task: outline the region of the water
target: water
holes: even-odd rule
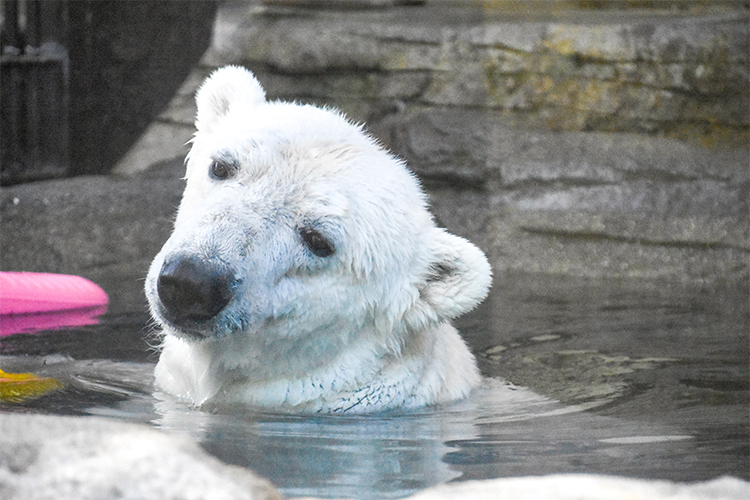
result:
[[[229,463],[250,467],[275,482],[286,495],[370,498],[399,498],[438,482],[563,472],[587,472],[684,481],[704,480],[727,474],[750,479],[749,305],[746,282],[701,286],[637,280],[590,280],[518,274],[498,277],[489,300],[458,324],[477,355],[487,380],[468,400],[452,405],[409,413],[351,417],[278,415],[267,413],[224,414],[202,412],[151,389],[151,374],[157,356],[149,347],[149,319],[143,310],[119,310],[115,303],[99,325],[0,338],[0,368],[7,372],[29,372],[62,380],[66,387],[43,397],[19,403],[2,403],[1,411],[101,416],[148,424],[197,439],[208,452]]]

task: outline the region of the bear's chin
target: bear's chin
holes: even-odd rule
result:
[[[192,343],[200,343],[223,338],[231,335],[231,331],[226,331],[217,326],[215,321],[187,321],[183,320],[182,324],[176,325],[164,318],[159,318],[157,322],[161,328],[164,334],[171,335],[187,342]]]

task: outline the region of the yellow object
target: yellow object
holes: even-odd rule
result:
[[[6,373],[0,369],[0,401],[15,403],[37,398],[63,387],[62,383],[56,379],[44,377],[40,377],[32,373]]]

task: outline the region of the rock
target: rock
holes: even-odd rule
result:
[[[152,428],[97,418],[79,418],[21,414],[2,414],[0,418],[0,497],[6,500],[45,499],[63,500],[110,499],[166,500],[175,499],[279,500],[283,497],[269,482],[242,468],[224,464],[207,454],[194,442],[158,431]]]
[[[399,152],[426,182],[433,207],[441,223],[451,230],[478,241],[491,257],[495,271],[518,270],[585,276],[664,278],[687,280],[745,279],[750,261],[750,230],[748,223],[750,183],[746,151],[734,149],[714,150],[676,140],[638,135],[528,130],[503,117],[466,111],[430,110],[393,122],[384,122],[379,132]]]
[[[144,310],[143,279],[151,261],[171,232],[173,216],[178,205],[184,184],[180,178],[183,174],[182,158],[165,163],[144,174],[129,177],[115,176],[90,176],[17,185],[0,189],[0,218],[3,224],[3,233],[0,239],[1,266],[3,271],[28,271],[76,274],[107,285],[105,291],[110,295],[110,303],[125,311]]]
[[[708,498],[716,500],[743,500],[747,498],[749,484],[742,480],[731,478],[722,478],[707,482],[690,485],[673,483],[664,481],[649,481],[608,476],[568,474],[533,477],[506,478],[483,481],[469,481],[442,485],[423,491],[408,498],[412,500],[452,500],[456,499],[491,500],[499,498],[517,500],[533,498],[540,500],[654,500],[665,499],[696,500]]]
[[[350,111],[364,105],[356,119],[370,121],[380,101],[400,100],[408,107],[458,107],[499,110],[538,127],[559,130],[638,132],[694,139],[707,143],[746,144],[750,125],[747,20],[740,10],[724,9],[715,15],[682,15],[648,16],[649,12],[601,12],[571,9],[556,16],[529,11],[521,22],[501,10],[437,3],[426,8],[405,7],[365,11],[307,11],[300,17],[294,9],[250,8],[241,4],[227,5],[220,10],[215,27],[216,36],[203,61],[204,65],[244,64],[254,69],[267,89],[279,97],[322,100]],[[393,78],[409,80],[409,85],[393,85]]]
[[[531,9],[521,21],[498,9],[443,3],[369,10],[305,9],[302,17],[296,8],[230,2],[223,5],[217,14],[212,45],[189,80],[193,91],[197,86],[194,75],[225,64],[244,64],[252,69],[273,97],[320,102],[338,107],[371,125],[383,116],[383,106],[413,110],[436,108],[495,110],[539,129],[647,133],[687,139],[706,145],[746,145],[750,136],[748,50],[747,19],[742,11],[724,7],[713,15],[687,14],[652,16],[650,11],[606,12],[570,9],[554,16]],[[158,119],[170,123],[174,117],[175,102]],[[181,124],[191,124],[193,112],[179,118]]]

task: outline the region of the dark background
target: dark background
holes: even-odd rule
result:
[[[3,0],[0,113],[3,125],[0,135],[0,183],[5,185],[51,177],[106,173],[137,139],[150,122],[167,103],[209,44],[217,2],[209,0],[137,0],[121,1],[61,0]]]

